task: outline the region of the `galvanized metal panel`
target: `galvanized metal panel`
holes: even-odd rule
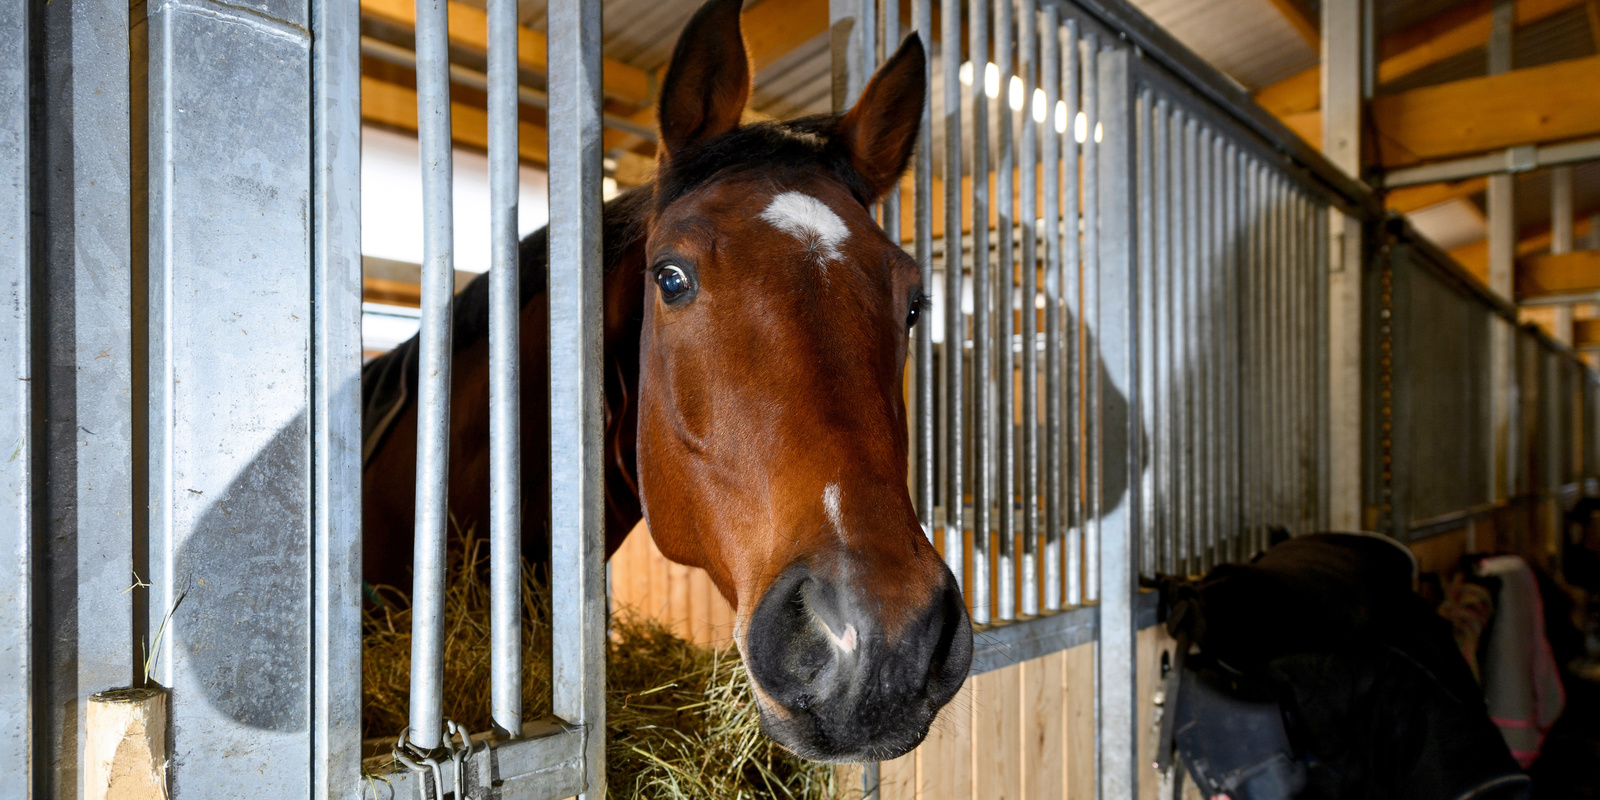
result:
[[[152,678],[171,689],[173,796],[306,795],[310,790],[312,570],[311,380],[312,236],[311,42],[303,6],[292,18],[269,17],[206,1],[160,5],[149,17],[150,117],[149,389],[151,594],[148,629],[165,633],[152,651]]]
[[[39,796],[72,796],[77,793],[85,698],[95,692],[131,684],[139,674],[139,634],[146,629],[133,618],[145,594],[125,591],[134,581],[136,516],[135,490],[144,468],[132,460],[137,430],[133,417],[143,400],[142,375],[135,369],[134,291],[142,258],[134,259],[131,112],[130,46],[144,29],[141,21],[130,19],[128,3],[104,2],[29,4],[42,53],[34,55],[40,113],[32,167],[42,195],[34,222],[36,347],[35,398],[41,404],[35,428],[38,525],[34,604],[41,610],[34,662],[42,680],[35,701],[35,789]]]
[[[26,797],[33,785],[34,709],[34,520],[35,462],[34,457],[33,316],[30,180],[31,151],[29,103],[32,52],[29,3],[12,3],[0,8],[0,153],[11,154],[0,160],[0,517],[0,634],[7,642],[0,646],[0,728],[12,732],[0,746],[0,772],[13,776],[21,795]]]

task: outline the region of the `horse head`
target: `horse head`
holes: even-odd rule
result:
[[[972,633],[959,585],[920,527],[908,489],[908,419],[903,386],[910,330],[927,303],[917,263],[875,223],[870,207],[899,182],[914,146],[926,92],[925,51],[914,36],[872,78],[848,113],[741,125],[751,79],[739,26],[740,0],[711,0],[695,14],[678,41],[660,97],[661,150],[646,240],[638,422],[639,485],[650,530],[662,552],[674,561],[704,568],[736,610],[735,638],[749,672],[766,732],[794,752],[818,760],[854,761],[892,758],[914,748],[968,675]]]

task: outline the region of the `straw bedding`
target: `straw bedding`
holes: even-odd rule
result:
[[[683,640],[653,620],[623,608],[612,615],[608,671],[607,746],[608,796],[613,798],[755,800],[763,798],[856,798],[861,792],[844,789],[834,767],[799,759],[762,734],[742,663],[733,647],[707,648]],[[450,565],[446,598],[445,715],[473,731],[489,731],[489,602],[487,540],[468,536],[450,551],[456,555]],[[395,736],[405,727],[409,683],[411,609],[403,592],[380,586],[381,608],[370,605],[365,616],[363,725],[367,737]],[[549,596],[542,582],[524,565],[523,661],[525,673],[523,696],[525,718],[549,713],[550,651]]]

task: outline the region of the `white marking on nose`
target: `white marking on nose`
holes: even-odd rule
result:
[[[773,226],[797,238],[822,262],[839,258],[841,245],[849,238],[850,231],[841,218],[826,204],[814,197],[798,191],[789,191],[776,195],[759,217]]]
[[[835,533],[843,533],[843,525],[841,507],[841,491],[837,483],[830,483],[825,487],[822,497],[825,510],[828,519],[835,529]]]

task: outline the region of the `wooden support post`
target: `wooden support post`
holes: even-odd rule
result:
[[[1571,168],[1566,165],[1552,168],[1552,233],[1551,254],[1556,255],[1571,253],[1574,243]],[[1569,302],[1556,306],[1553,324],[1553,337],[1570,346],[1573,342],[1573,306]]]
[[[83,792],[86,800],[167,800],[166,773],[168,760],[166,743],[167,713],[166,694],[163,690],[130,688],[103,692],[89,696],[87,710]]]

